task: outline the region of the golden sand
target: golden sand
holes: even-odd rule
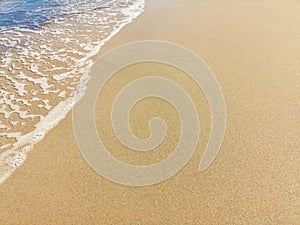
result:
[[[300,123],[299,119],[300,75],[300,2],[295,0],[229,1],[165,0],[160,2],[156,1],[147,1],[144,13],[115,36],[101,50],[100,55],[115,47],[132,41],[154,39],[175,42],[192,50],[206,62],[214,73],[223,91],[227,107],[227,131],[220,153],[210,168],[202,173],[198,172],[198,165],[208,138],[210,130],[209,111],[203,93],[187,78],[183,78],[170,68],[159,65],[140,65],[127,69],[126,73],[134,73],[141,77],[147,70],[156,69],[162,76],[171,77],[190,90],[192,98],[197,99],[197,108],[200,115],[201,131],[200,141],[191,161],[178,173],[165,182],[147,187],[129,187],[113,183],[100,176],[89,167],[82,157],[76,145],[73,133],[71,113],[56,127],[50,131],[42,141],[34,146],[26,161],[0,188],[0,225],[55,224],[163,224],[239,224],[300,224],[300,163],[299,140]],[[106,144],[113,146],[111,153],[125,162],[136,164],[150,164],[157,160],[161,160],[171,152],[172,146],[178,138],[176,112],[168,105],[151,98],[133,110],[132,127],[141,138],[147,136],[147,129],[138,129],[141,121],[158,114],[170,122],[170,130],[167,136],[169,144],[163,145],[153,151],[150,155],[136,154],[127,149],[115,150],[119,143],[114,139],[108,119],[108,107],[113,100],[113,93],[108,91],[116,90],[129,81],[118,77],[118,72],[98,99],[96,118],[99,134],[104,135]],[[153,104],[161,107],[158,111],[150,110]]]

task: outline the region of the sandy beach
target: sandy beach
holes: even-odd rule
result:
[[[157,114],[169,121],[170,133],[167,134],[168,141],[147,155],[143,153],[135,153],[121,146],[115,139],[109,120],[109,108],[117,91],[128,82],[123,74],[132,73],[136,78],[152,72],[168,77],[181,84],[184,89],[188,89],[200,116],[201,131],[199,144],[192,158],[184,168],[174,176],[164,182],[146,187],[133,187],[120,185],[107,180],[94,172],[83,158],[76,144],[73,129],[71,112],[38,143],[34,145],[24,164],[13,173],[0,187],[0,225],[84,224],[93,225],[124,224],[133,225],[226,224],[260,224],[297,225],[300,220],[300,156],[299,147],[300,123],[299,119],[300,105],[300,1],[295,0],[229,1],[167,0],[160,1],[148,0],[145,6],[145,11],[136,19],[125,27],[102,47],[96,59],[115,47],[134,41],[147,40],[161,40],[176,43],[190,49],[206,62],[215,75],[222,89],[226,103],[227,113],[226,134],[220,152],[212,165],[203,174],[197,169],[210,133],[210,111],[204,95],[190,79],[183,77],[180,71],[159,64],[151,63],[138,64],[116,74],[99,98],[96,108],[96,120],[99,134],[111,148],[111,154],[128,163],[145,165],[164,159],[171,151],[173,146],[178,140],[178,119],[173,108],[154,99],[149,99],[134,110],[132,125],[142,138],[148,134],[146,128],[139,129],[142,120]],[[154,105],[159,106],[158,111],[150,110]]]

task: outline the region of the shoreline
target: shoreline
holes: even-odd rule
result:
[[[13,173],[10,178],[0,185],[0,224],[88,224],[195,224],[295,224],[299,221],[300,204],[299,155],[296,130],[299,130],[297,115],[299,90],[297,86],[299,67],[297,60],[300,56],[300,47],[297,43],[300,33],[299,4],[295,1],[282,2],[269,0],[260,2],[235,4],[233,0],[226,3],[175,0],[159,4],[154,1],[146,1],[144,12],[136,19],[125,27],[101,48],[97,58],[114,47],[133,41],[155,39],[173,42],[187,47],[200,56],[209,66],[215,74],[223,90],[228,112],[226,136],[221,150],[212,167],[203,173],[197,172],[197,166],[203,154],[202,150],[209,133],[209,127],[205,122],[208,115],[203,116],[204,126],[198,151],[194,154],[192,160],[177,174],[169,180],[153,186],[137,188],[124,186],[113,183],[95,173],[84,160],[76,145],[73,132],[71,112],[38,143],[34,145],[24,164]],[[188,81],[183,80],[182,84],[189,86]],[[97,115],[100,122],[103,115]],[[143,68],[136,71],[144,72]],[[168,73],[167,69],[161,73]],[[114,152],[119,156],[120,152]]]
[[[75,105],[76,101],[75,97],[69,96],[68,98],[62,99],[49,111],[47,115],[34,115],[40,117],[39,123],[33,124],[36,128],[25,135],[21,135],[21,131],[14,133],[7,133],[6,136],[8,140],[9,135],[15,135],[16,141],[15,143],[6,144],[6,146],[12,145],[10,149],[0,151],[0,168],[1,166],[0,175],[0,185],[11,176],[11,174],[25,162],[27,157],[27,153],[31,150],[36,143],[43,139],[47,132],[57,125]],[[85,93],[81,89],[89,75],[89,71],[95,60],[93,60],[101,50],[101,47],[127,25],[139,16],[144,11],[140,4],[144,3],[143,0],[139,0],[138,2],[126,9],[125,15],[129,17],[125,20],[120,20],[118,26],[113,28],[109,35],[102,40],[99,40],[98,44],[92,47],[91,51],[86,53],[85,57],[79,59],[78,64],[82,64],[82,70],[84,71],[78,82],[78,87],[74,94],[79,93],[77,96],[81,96]],[[43,29],[39,31],[35,31],[41,36],[44,36]],[[49,27],[45,28],[45,30],[49,29],[54,26],[52,22]],[[61,19],[55,19],[53,23],[60,21],[61,24]],[[57,79],[63,79],[61,75],[60,73]],[[68,87],[63,90],[65,94],[69,87]],[[51,85],[51,77],[48,81]],[[47,80],[44,85],[48,86],[48,85]],[[37,69],[35,72],[41,74]],[[16,28],[12,27],[11,32]],[[49,100],[45,99],[48,105]],[[51,74],[54,77],[58,75]],[[6,116],[5,120],[9,120]],[[7,105],[3,104],[5,108]],[[23,71],[20,72],[24,75]],[[20,100],[26,101],[27,99]],[[22,30],[21,28],[16,30]],[[31,77],[27,77],[28,80]],[[19,82],[25,82],[23,80]],[[34,80],[34,84],[36,84]]]

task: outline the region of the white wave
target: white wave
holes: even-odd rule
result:
[[[110,1],[109,8],[90,10],[59,19],[36,30],[31,30],[27,28],[15,28],[6,30],[0,34],[0,48],[6,51],[0,51],[0,99],[0,112],[3,116],[0,122],[0,137],[6,137],[6,141],[0,141],[0,183],[7,179],[25,160],[28,152],[34,144],[41,140],[49,130],[58,124],[72,108],[75,104],[74,100],[75,92],[84,95],[85,84],[89,78],[88,72],[94,62],[90,59],[97,54],[102,46],[143,11],[144,5],[144,0],[136,0],[120,1]],[[25,128],[35,127],[30,131],[24,133]]]

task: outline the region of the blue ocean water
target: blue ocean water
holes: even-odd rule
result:
[[[60,2],[49,0],[0,0],[0,27],[9,27],[18,25],[29,26],[35,26],[48,20],[54,17],[56,13],[55,14],[51,8],[59,6]]]
[[[33,29],[38,27],[42,24],[50,20],[76,13],[85,12],[83,11],[91,10],[104,5],[108,1],[102,0],[42,0],[0,0],[0,30],[5,28],[5,29],[16,26],[21,27],[31,28]]]

